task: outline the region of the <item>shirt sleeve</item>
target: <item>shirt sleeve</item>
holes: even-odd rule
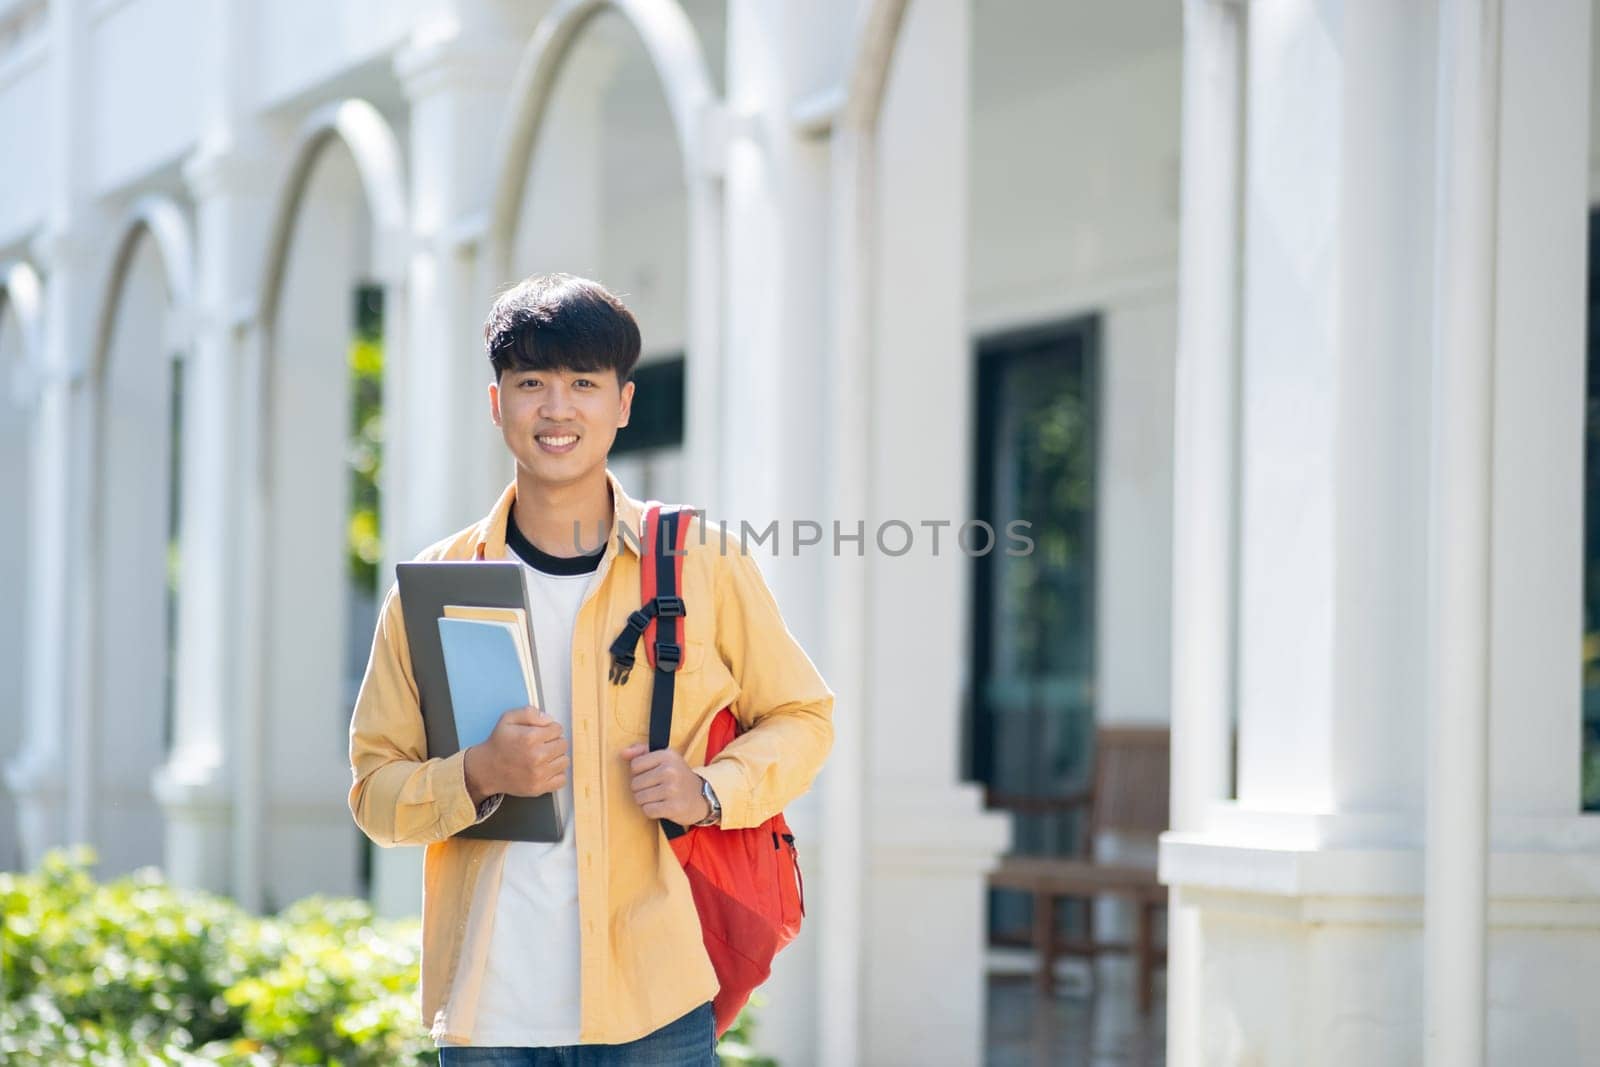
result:
[[[424,726],[410,662],[397,586],[390,588],[379,617],[370,658],[351,718],[349,752],[354,781],[347,800],[357,825],[371,840],[383,847],[429,844],[444,839],[481,820],[466,785],[464,753],[459,751],[447,757],[427,758]],[[499,806],[497,800],[482,819]]]
[[[755,560],[741,547],[718,553],[716,647],[740,688],[732,708],[744,731],[698,772],[711,783],[723,810],[720,826],[730,829],[757,826],[808,791],[832,745],[834,696],[786,624]]]

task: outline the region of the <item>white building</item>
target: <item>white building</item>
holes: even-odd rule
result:
[[[690,501],[729,521],[781,522],[783,554],[762,562],[787,617],[838,693],[836,749],[816,789],[791,810],[811,889],[807,932],[779,961],[761,1036],[784,1064],[971,1064],[983,1058],[988,871],[1010,846],[1050,851],[1071,836],[1047,820],[986,809],[984,789],[1045,796],[1080,782],[1096,723],[1172,724],[1174,824],[1159,853],[1172,892],[1167,1061],[1176,1064],[1600,1064],[1600,1020],[1586,1001],[1600,962],[1600,822],[1582,813],[1584,633],[1600,631],[1584,592],[1588,218],[1599,189],[1589,0],[1183,0],[212,0],[0,0],[0,501],[0,614],[0,865],[31,864],[52,844],[93,842],[108,874],[160,862],[174,879],[272,908],[310,891],[369,892],[390,913],[416,909],[421,854],[367,849],[345,808],[349,690],[370,638],[370,602],[350,576],[352,341],[359,327],[382,330],[381,571],[483,513],[511,469],[486,417],[479,323],[496,288],[538,269],[582,272],[622,292],[645,331],[640,433],[613,465],[636,495]],[[967,557],[951,541],[967,519],[1032,521],[1035,555]],[[822,547],[791,552],[795,519],[819,524]],[[1155,842],[1109,841],[1125,855],[1153,857]],[[831,552],[832,523],[867,536]]]

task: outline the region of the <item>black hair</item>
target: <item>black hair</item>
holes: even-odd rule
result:
[[[621,300],[597,282],[565,274],[556,273],[531,276],[498,296],[483,327],[485,346],[497,380],[506,371],[526,370],[615,371],[619,386],[629,380],[641,353],[641,335],[635,319]]]

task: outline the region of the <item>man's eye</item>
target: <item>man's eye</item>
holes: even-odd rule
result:
[[[539,384],[537,380],[529,378],[521,380],[518,384],[521,386],[531,386]]]
[[[580,385],[592,386],[594,383],[588,379],[578,379],[576,383]]]

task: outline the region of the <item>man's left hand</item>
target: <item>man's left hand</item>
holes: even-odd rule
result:
[[[689,768],[682,755],[670,748],[650,752],[645,743],[633,743],[619,753],[630,764],[632,792],[643,813],[652,818],[665,818],[684,827],[706,818],[711,808],[702,791],[702,778]]]

